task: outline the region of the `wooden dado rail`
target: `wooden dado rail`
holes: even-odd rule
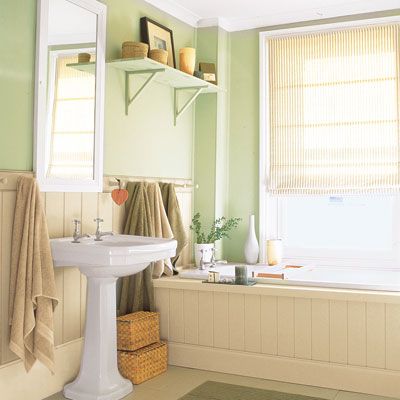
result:
[[[16,182],[19,175],[32,175],[31,172],[18,172],[12,173],[0,170],[0,357],[0,390],[1,396],[9,400],[26,398],[26,393],[31,393],[31,400],[41,399],[50,395],[61,388],[76,372],[78,365],[80,347],[79,340],[82,336],[84,324],[86,297],[86,284],[85,277],[75,268],[57,269],[55,273],[58,297],[60,301],[55,313],[55,341],[57,346],[60,371],[55,376],[50,378],[48,372],[39,367],[27,376],[21,365],[15,366],[16,356],[9,350],[8,303],[10,271],[11,237],[16,195]],[[50,237],[72,236],[73,226],[72,220],[76,218],[82,220],[82,232],[93,234],[96,229],[94,219],[99,216],[105,219],[101,229],[108,231],[121,232],[125,211],[123,206],[119,207],[111,200],[110,191],[116,187],[109,187],[110,177],[106,177],[104,181],[105,193],[42,193],[47,219]],[[192,188],[177,187],[177,194],[183,216],[185,226],[189,227],[190,223],[192,206]],[[189,263],[191,255],[189,245],[182,257],[182,263]],[[48,389],[40,387],[40,378],[44,375],[49,382]],[[11,376],[13,380],[18,378],[18,382],[14,385],[7,385]],[[51,380],[55,382],[52,387]],[[182,180],[184,184],[188,180]],[[70,349],[68,353],[66,346]]]
[[[161,315],[161,336],[169,341],[170,364],[269,379],[400,398],[400,293],[391,294],[383,292],[261,285],[249,287],[203,284],[199,281],[174,278],[164,278],[155,282],[157,308]]]

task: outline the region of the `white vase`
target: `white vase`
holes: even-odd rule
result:
[[[194,245],[195,253],[195,261],[196,267],[199,267],[201,258],[203,257],[203,262],[206,263],[210,263],[212,258],[213,253],[214,243],[198,244],[197,243]]]
[[[252,214],[249,218],[249,222],[247,238],[245,243],[244,252],[245,260],[247,264],[256,264],[258,260],[259,252],[259,246],[256,235],[255,230],[255,218]]]

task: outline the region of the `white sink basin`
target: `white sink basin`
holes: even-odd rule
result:
[[[113,276],[117,277],[135,274],[145,268],[150,262],[175,256],[177,241],[170,239],[155,238],[127,235],[115,235],[113,236],[104,236],[102,241],[96,241],[92,238],[86,238],[80,239],[80,243],[72,243],[73,238],[63,238],[51,240],[51,244],[53,260],[56,267],[77,266],[85,275],[102,276]]]
[[[64,387],[64,395],[67,399],[80,400],[118,400],[129,394],[133,389],[132,383],[122,377],[119,373],[117,363],[116,320],[116,281],[118,277],[132,275],[141,271],[148,266],[150,262],[168,258],[174,256],[177,244],[175,240],[125,235],[104,236],[102,241],[96,241],[92,238],[80,239],[80,243],[72,243],[72,238],[51,239],[52,254],[55,268],[77,266],[87,277],[87,296],[86,319],[83,351],[79,375],[74,381]]]

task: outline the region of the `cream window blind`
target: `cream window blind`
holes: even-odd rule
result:
[[[268,188],[270,193],[279,195],[290,194],[343,194],[400,192],[400,78],[400,30],[398,25],[376,26],[338,31],[268,39],[269,99],[269,177]]]
[[[47,172],[48,177],[72,179],[93,179],[94,130],[95,86],[95,75],[77,70],[67,65],[77,62],[77,56],[65,55],[57,56],[56,65],[55,84],[52,120],[50,151],[50,160]]]

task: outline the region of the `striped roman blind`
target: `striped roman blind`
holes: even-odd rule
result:
[[[399,192],[400,188],[400,48],[400,25],[366,27],[268,39],[269,99],[269,177],[268,188],[270,193],[279,195],[292,194],[354,194]]]

